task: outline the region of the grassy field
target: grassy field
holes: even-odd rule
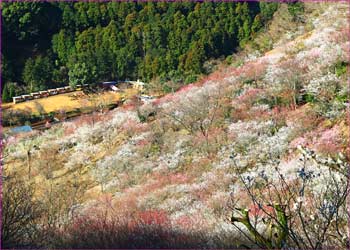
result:
[[[123,93],[109,92],[105,92],[97,96],[88,97],[84,95],[82,91],[78,91],[62,94],[34,100],[32,100],[16,104],[10,103],[6,103],[2,105],[5,110],[28,110],[32,112],[32,114],[40,114],[60,111],[61,110],[68,112],[76,109],[92,107],[98,103],[111,104],[117,102],[123,98],[127,98],[137,94],[137,90],[133,89],[126,89]]]

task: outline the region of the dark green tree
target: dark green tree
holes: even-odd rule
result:
[[[88,67],[87,67],[85,63],[74,63],[70,68],[68,73],[69,77],[69,84],[73,87],[74,87],[79,84],[89,84],[93,82],[93,78],[94,80],[96,77],[96,68],[92,68],[90,71]]]
[[[53,64],[48,57],[39,56],[34,59],[30,58],[26,61],[25,66],[23,72],[23,79],[27,86],[29,92],[38,91],[38,90],[42,90],[48,87],[50,82],[52,78],[52,68]]]
[[[274,13],[278,9],[279,3],[275,2],[267,2],[261,1],[263,2],[259,2],[260,11],[261,11],[260,15],[264,20],[268,20],[272,18]]]
[[[2,101],[5,102],[10,102],[12,97],[10,91],[8,84],[4,85],[4,86],[2,94]]]
[[[205,73],[202,65],[206,60],[230,55],[240,46],[244,46],[264,25],[273,15],[279,4],[263,2],[258,3],[190,2],[155,3],[150,2],[12,2],[3,4],[2,13],[3,17],[4,45],[3,53],[8,65],[4,67],[3,80],[28,85],[30,90],[48,88],[51,84],[58,85],[69,79],[81,79],[80,82],[92,82],[127,78],[131,79],[140,78],[146,81],[159,77],[176,81],[187,79],[195,79],[197,75]],[[292,4],[290,8],[293,13],[299,11],[299,4]],[[79,72],[89,71],[84,78]],[[80,70],[76,65],[86,65]],[[16,52],[21,47],[21,53]],[[39,70],[39,65],[44,68]],[[47,62],[51,63],[49,68]]]

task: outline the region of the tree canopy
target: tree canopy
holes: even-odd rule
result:
[[[239,46],[243,46],[260,27],[271,17],[276,8],[276,4],[262,3],[192,2],[78,2],[12,2],[3,4],[2,16],[3,40],[3,60],[6,64],[3,70],[3,82],[17,82],[24,86],[27,91],[38,90],[65,84],[92,83],[97,81],[140,78],[146,81],[156,78],[170,80],[175,76],[185,83],[185,79],[196,79],[197,75],[205,73],[202,65],[207,60],[232,54]]]

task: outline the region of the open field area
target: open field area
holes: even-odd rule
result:
[[[76,109],[92,107],[95,103],[94,104],[94,98],[89,98],[81,91],[72,92],[38,99],[15,104],[9,103],[3,104],[3,109],[22,111],[29,111],[34,114],[40,114],[54,112],[63,111],[68,112]],[[119,92],[105,92],[97,97],[95,99],[99,102],[104,102],[106,105],[118,102],[123,98],[127,99],[128,98],[138,93],[138,91],[134,89],[130,88],[121,93]]]

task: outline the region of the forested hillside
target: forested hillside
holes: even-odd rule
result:
[[[172,81],[183,84],[195,81],[200,74],[210,73],[211,69],[202,65],[206,60],[228,56],[247,42],[272,16],[279,4],[273,3],[252,3],[174,2],[170,3],[166,2],[107,2],[103,3],[91,2],[14,2],[2,4],[2,34],[3,38],[2,71],[2,82],[5,83],[3,97],[4,101],[8,101],[15,95],[67,84],[92,83],[97,81],[123,79],[140,79],[147,81],[157,78],[160,83]],[[165,83],[162,90],[169,92],[169,88]]]

